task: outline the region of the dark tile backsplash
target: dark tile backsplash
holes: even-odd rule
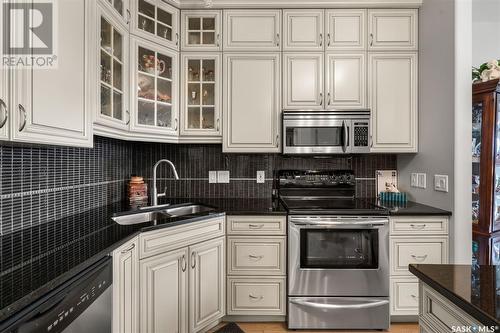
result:
[[[6,144],[0,145],[0,234],[6,234],[83,212],[91,208],[124,200],[126,195],[126,183],[132,174],[144,176],[151,185],[152,167],[158,159],[165,158],[172,160],[177,167],[181,180],[175,181],[169,168],[165,165],[159,168],[159,189],[166,187],[168,196],[184,198],[195,197],[246,197],[261,198],[271,196],[273,170],[284,169],[354,169],[357,177],[357,196],[375,196],[375,186],[374,175],[376,169],[396,169],[396,155],[364,155],[342,156],[325,159],[285,157],[278,154],[223,154],[221,145],[202,145],[137,143],[99,137],[95,137],[93,149],[83,148],[27,145],[21,146]],[[208,184],[208,170],[229,170],[231,179],[230,184]],[[257,170],[266,170],[266,182],[258,185],[255,180]]]

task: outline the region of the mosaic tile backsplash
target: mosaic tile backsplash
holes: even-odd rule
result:
[[[143,175],[151,186],[152,166],[158,159],[165,158],[172,160],[176,166],[180,177],[179,181],[174,180],[170,169],[165,165],[159,168],[159,191],[166,189],[168,197],[189,198],[215,198],[242,197],[261,198],[270,197],[272,192],[272,171],[280,169],[354,169],[357,177],[357,195],[361,197],[375,196],[375,169],[396,169],[396,155],[358,155],[327,158],[307,158],[287,157],[277,154],[223,154],[221,145],[201,145],[137,143],[99,137],[95,137],[93,149],[68,147],[0,144],[0,234],[6,234],[29,228],[83,212],[93,208],[124,200],[126,195],[126,184],[131,175]],[[230,184],[208,184],[208,170],[230,170]],[[256,184],[256,170],[265,170],[267,181],[263,184]]]

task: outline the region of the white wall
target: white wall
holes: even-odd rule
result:
[[[483,63],[493,59],[500,59],[500,41],[498,36],[500,35],[500,0],[474,0],[472,3],[472,20],[473,24],[472,31],[473,42],[472,53],[472,64],[476,67]]]

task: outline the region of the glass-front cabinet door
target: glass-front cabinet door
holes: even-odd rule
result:
[[[108,10],[108,12],[117,17],[120,22],[126,25],[130,24],[131,19],[130,4],[129,0],[104,0],[99,0],[99,3],[104,5]],[[135,0],[130,0],[131,1],[137,1]]]
[[[179,33],[178,28],[179,14],[179,10],[161,0],[132,0],[132,11],[133,15],[132,22],[133,26],[132,33],[155,42],[163,46],[167,46],[174,49],[179,50]]]
[[[483,104],[482,100],[473,101],[472,116],[472,188],[472,224],[477,226],[479,224],[480,212],[480,196],[481,154],[482,132]]]
[[[168,134],[177,135],[179,123],[178,118],[178,100],[177,102],[178,90],[177,86],[178,78],[178,59],[177,52],[144,41],[136,38],[131,38],[132,51],[131,60],[133,68],[133,73],[131,76],[131,86],[133,98],[132,127],[133,131],[151,134]]]
[[[493,211],[493,220],[492,224],[491,231],[494,232],[500,231],[500,99],[500,86],[497,86],[496,93],[495,103],[497,104],[495,110],[495,123],[494,146],[494,185],[493,190],[494,194]],[[499,240],[496,244],[498,251],[500,244]]]
[[[202,11],[182,11],[182,16],[181,20],[182,28],[182,40],[181,51],[221,51],[221,12],[216,10],[204,10]]]
[[[107,9],[99,5],[98,8],[98,23],[99,30],[98,47],[98,86],[99,91],[97,95],[98,104],[97,115],[95,121],[100,124],[123,129],[127,128],[130,121],[129,104],[129,65],[128,60],[129,48],[128,44],[129,38],[128,32],[125,26],[119,23],[115,17],[109,14]]]
[[[183,54],[182,58],[183,84],[181,92],[182,99],[181,126],[181,135],[186,136],[221,136],[221,123],[220,119],[221,111],[221,57],[218,53],[212,54],[192,54]]]

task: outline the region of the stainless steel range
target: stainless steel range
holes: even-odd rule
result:
[[[277,173],[277,186],[280,199],[289,212],[288,235],[288,325],[289,329],[388,329],[390,320],[389,315],[389,225],[386,210],[373,204],[374,200],[355,198],[355,176],[350,170],[334,171],[310,171],[284,170]]]

